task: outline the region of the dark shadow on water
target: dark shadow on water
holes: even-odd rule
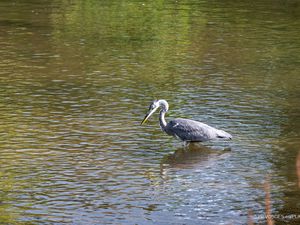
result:
[[[203,145],[199,143],[191,143],[187,146],[183,146],[177,149],[174,153],[164,156],[161,162],[161,170],[162,174],[166,168],[178,168],[183,169],[198,168],[208,166],[218,160],[226,156],[231,153],[231,148],[216,149]]]

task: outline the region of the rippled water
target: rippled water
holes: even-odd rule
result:
[[[211,1],[150,1],[61,1],[1,1],[0,6],[0,119],[0,224],[246,224],[249,210],[253,210],[253,221],[264,224],[265,194],[263,187],[266,177],[270,176],[272,212],[277,222],[298,224],[300,215],[300,198],[295,167],[296,157],[300,148],[300,66],[300,22],[298,1],[263,1],[259,3]],[[163,98],[169,101],[170,110],[166,118],[183,117],[199,120],[227,131],[234,136],[233,141],[192,145],[186,151],[181,143],[159,131],[157,114],[144,126],[139,125],[153,98]]]

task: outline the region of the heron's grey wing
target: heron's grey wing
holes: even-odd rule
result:
[[[200,122],[187,119],[175,119],[170,121],[167,125],[167,133],[168,133],[177,137],[184,141],[206,141],[212,139],[218,138],[217,134],[218,130],[205,124]]]

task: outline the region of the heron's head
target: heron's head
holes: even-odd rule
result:
[[[151,116],[160,106],[160,100],[155,100],[150,104],[149,109],[142,122],[141,121],[141,125],[145,123]]]

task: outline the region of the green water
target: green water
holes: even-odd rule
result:
[[[277,224],[299,224],[300,212],[300,190],[297,185],[296,160],[300,147],[300,4],[296,1],[261,1],[257,2],[237,1],[131,1],[64,0],[43,1],[32,0],[28,1],[0,1],[0,224],[228,224],[246,224],[248,212],[252,209],[254,223],[265,224],[265,195],[263,184],[266,178],[270,176],[272,213]],[[161,132],[156,114],[145,126],[139,126],[153,98],[166,99],[171,106],[166,118],[181,117],[195,119],[225,130],[232,134],[234,138],[231,142],[219,143],[209,143],[184,150],[181,143]]]

